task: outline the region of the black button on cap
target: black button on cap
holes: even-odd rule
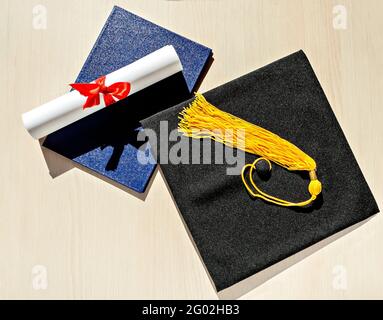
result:
[[[260,159],[256,164],[255,168],[260,178],[264,179],[268,179],[270,176],[271,171],[270,168],[269,164],[266,160]]]

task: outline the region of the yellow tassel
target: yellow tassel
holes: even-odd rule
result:
[[[321,183],[317,180],[316,173],[316,164],[313,159],[293,144],[288,141],[269,131],[223,111],[210,104],[201,94],[196,94],[195,100],[186,108],[181,112],[179,118],[180,120],[178,130],[186,136],[193,138],[209,138],[222,143],[230,147],[234,147],[247,152],[260,156],[251,164],[245,165],[242,171],[242,179],[245,186],[248,191],[252,196],[261,198],[266,201],[283,206],[304,206],[309,204],[314,201],[321,192]],[[269,195],[260,190],[256,185],[253,179],[253,171],[257,162],[262,159],[266,160],[271,170],[271,161],[291,171],[295,170],[308,171],[310,175],[310,183],[308,188],[311,198],[305,201],[296,203],[283,200]],[[252,187],[251,189],[245,178],[247,170],[249,170],[249,180]]]

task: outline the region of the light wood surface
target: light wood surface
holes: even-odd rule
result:
[[[0,298],[44,299],[139,298],[185,299],[218,298],[183,225],[161,175],[157,172],[145,201],[83,171],[75,168],[54,179],[50,175],[38,142],[32,139],[23,128],[20,117],[22,113],[65,92],[79,71],[114,4],[118,5],[214,49],[215,60],[201,88],[203,92],[302,48],[309,58],[353,150],[361,168],[381,208],[383,204],[383,125],[383,62],[383,1],[340,0],[347,10],[347,29],[336,29],[333,25],[335,1],[303,0],[191,0],[187,1],[143,0],[118,1],[88,0],[0,0],[0,96],[2,100],[0,122],[1,155],[0,160]],[[367,223],[286,270],[244,296],[248,299],[279,298],[383,298],[383,232],[383,218],[379,214]],[[33,23],[33,7],[40,4],[47,9],[47,28],[39,31]]]

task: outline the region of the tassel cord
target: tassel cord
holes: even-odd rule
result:
[[[269,164],[269,168],[271,171],[272,166],[270,161],[267,159],[262,157],[257,159],[251,164],[246,165],[242,168],[241,177],[244,185],[248,192],[254,197],[260,198],[265,201],[281,206],[290,207],[294,206],[299,207],[307,206],[315,200],[320,191],[317,189],[312,190],[309,184],[309,191],[311,195],[310,199],[300,202],[290,202],[267,194],[261,190],[259,188],[255,183],[253,177],[254,169],[259,160],[265,160]],[[246,172],[249,168],[249,178],[251,186],[255,189],[257,193],[255,193],[249,185],[246,180]],[[313,177],[310,183],[313,182],[312,187],[314,183],[316,186],[318,181],[315,176],[315,175],[310,175],[310,177]]]

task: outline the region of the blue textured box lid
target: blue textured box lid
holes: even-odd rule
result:
[[[137,131],[141,129],[138,121],[189,98],[191,94],[198,84],[212,56],[212,50],[206,47],[150,22],[119,7],[114,8],[86,61],[78,77],[76,82],[91,82],[99,77],[110,73],[135,61],[167,45],[173,45],[178,54],[183,66],[183,72],[175,75],[110,106],[49,135],[44,142],[44,146],[124,186],[139,192],[144,192],[156,165],[151,163],[141,164],[137,158],[137,151],[141,144],[136,141]]]

